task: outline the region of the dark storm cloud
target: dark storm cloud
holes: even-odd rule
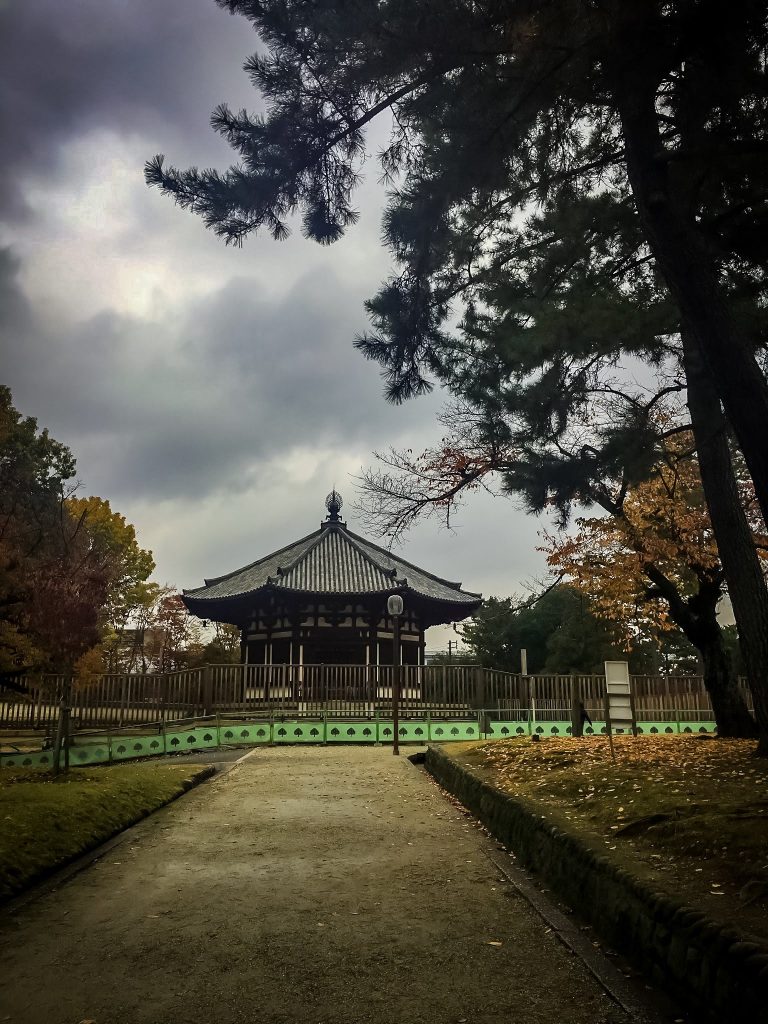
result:
[[[427,412],[418,402],[396,413],[381,400],[379,374],[352,349],[349,340],[360,325],[360,298],[327,270],[306,274],[282,297],[262,294],[255,279],[235,279],[166,320],[154,321],[107,312],[73,324],[48,325],[32,311],[14,283],[15,264],[7,251],[0,260],[0,294],[7,297],[0,314],[0,358],[18,407],[52,429],[53,434],[72,448],[89,485],[114,498],[184,498],[253,487],[269,462],[297,450],[380,445],[403,435]]]
[[[158,577],[191,586],[207,574],[223,573],[316,527],[325,493],[335,482],[350,505],[355,498],[346,473],[370,462],[371,448],[422,447],[435,439],[439,395],[394,408],[383,401],[378,370],[351,348],[352,337],[366,326],[363,304],[390,270],[378,236],[383,196],[373,161],[356,201],[363,214],[360,224],[329,250],[305,242],[299,232],[280,246],[268,238],[252,238],[243,252],[227,249],[200,222],[143,183],[142,161],[161,151],[177,166],[227,166],[233,155],[209,127],[209,113],[219,102],[259,109],[241,63],[258,45],[246,20],[229,16],[210,0],[0,0],[0,129],[3,163],[0,179],[0,222],[12,250],[0,250],[0,382],[12,386],[16,406],[73,449],[85,493],[99,493],[130,518],[158,561]],[[408,556],[447,575],[463,577],[470,589],[509,594],[519,573],[527,577],[536,544],[522,514],[511,529],[509,506],[479,494],[464,519],[468,527],[455,537],[424,523]],[[386,122],[372,130],[371,151],[385,145]],[[510,569],[510,536],[523,554]]]
[[[212,108],[221,101],[255,107],[257,98],[241,69],[243,59],[256,48],[257,39],[246,19],[230,17],[210,0],[187,0],[183,3],[151,0],[0,0],[0,65],[3,69],[3,85],[0,94],[0,136],[2,140],[4,172],[0,177],[0,214],[13,218],[28,213],[21,186],[25,176],[46,178],[56,171],[62,146],[98,128],[127,133],[137,131],[151,142],[146,156],[167,148],[180,160],[220,162],[224,150],[206,124]],[[195,139],[192,149],[185,144],[191,137]]]
[[[210,109],[223,100],[255,109],[259,101],[240,65],[258,44],[247,21],[229,16],[210,0],[73,0],[64,11],[60,0],[0,1],[0,52],[6,85],[0,100],[0,130],[14,141],[5,151],[5,215],[24,213],[34,220],[7,225],[8,236],[24,260],[23,275],[9,250],[0,263],[0,353],[3,380],[12,386],[17,405],[72,448],[87,486],[113,498],[171,499],[251,487],[281,454],[315,450],[319,460],[331,453],[383,446],[431,417],[422,404],[395,412],[383,402],[377,369],[352,350],[351,340],[365,325],[363,303],[387,268],[376,237],[381,189],[367,181],[360,197],[372,215],[329,253],[296,237],[279,247],[269,239],[253,239],[244,254],[226,250],[198,222],[142,183],[142,160],[161,149],[176,163],[225,166],[232,154],[208,127]]]

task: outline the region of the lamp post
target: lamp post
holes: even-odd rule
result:
[[[404,606],[403,598],[399,595],[394,594],[389,596],[387,603],[388,614],[393,619],[393,669],[392,694],[394,743],[393,741],[393,755],[399,755],[399,707],[401,674],[400,655],[400,619]]]

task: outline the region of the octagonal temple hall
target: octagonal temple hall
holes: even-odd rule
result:
[[[403,664],[424,664],[424,637],[427,627],[462,620],[478,608],[482,597],[406,561],[349,530],[340,517],[342,499],[335,490],[326,498],[327,517],[316,531],[225,576],[205,580],[205,586],[184,592],[183,600],[189,611],[200,618],[234,624],[241,630],[242,661],[252,664],[392,665],[393,624],[387,615],[387,598],[394,593],[402,596],[405,607],[401,619],[401,648]]]

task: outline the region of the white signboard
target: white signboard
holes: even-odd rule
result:
[[[628,663],[621,661],[605,661],[606,691],[605,703],[607,719],[606,725],[610,729],[620,729],[625,732],[634,732],[634,716]]]

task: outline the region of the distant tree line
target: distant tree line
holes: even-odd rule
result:
[[[701,655],[679,629],[673,627],[660,633],[650,625],[628,637],[627,624],[623,619],[612,619],[599,611],[588,595],[567,584],[560,584],[528,607],[521,597],[498,598],[490,597],[462,630],[462,637],[469,650],[463,657],[486,667],[516,673],[521,671],[521,649],[526,649],[528,674],[602,674],[605,660],[627,660],[632,674],[702,674]],[[741,666],[735,627],[723,627],[724,643],[737,674]],[[448,657],[443,653],[438,661],[444,663]]]

